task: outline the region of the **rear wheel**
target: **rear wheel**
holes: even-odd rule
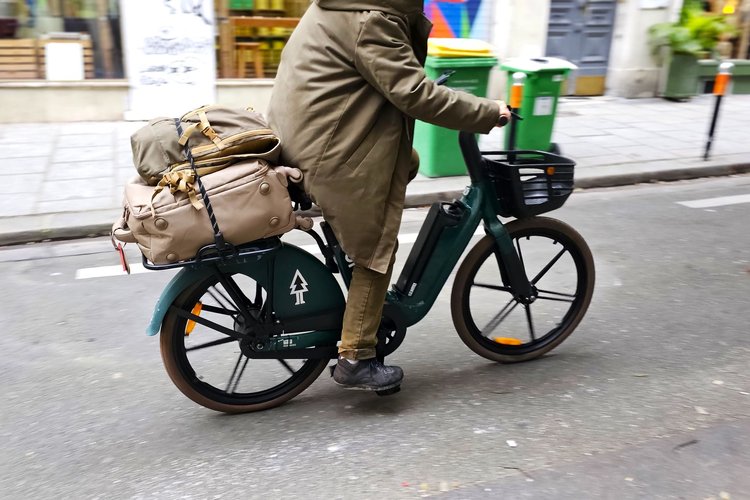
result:
[[[314,381],[326,367],[328,359],[250,359],[243,354],[238,340],[213,327],[198,324],[179,315],[171,307],[165,316],[160,341],[162,358],[168,374],[180,391],[193,401],[213,410],[230,413],[251,412],[275,407],[298,395]],[[186,289],[174,302],[173,306],[211,321],[214,325],[235,331],[240,330],[243,320],[236,302],[215,275]],[[254,315],[260,314],[265,306],[266,292],[256,281],[243,274],[233,274],[231,279],[243,293],[246,306]]]
[[[470,251],[458,270],[452,291],[451,306],[454,325],[462,341],[477,354],[491,360],[509,363],[524,361],[536,358],[555,348],[573,332],[585,314],[593,294],[595,275],[593,258],[586,242],[572,227],[560,221],[542,216],[508,222],[506,227],[524,266],[526,274],[534,288],[534,301],[524,303],[515,298],[512,289],[504,284],[496,256],[496,243],[492,237],[486,236]]]

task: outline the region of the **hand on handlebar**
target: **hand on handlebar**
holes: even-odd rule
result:
[[[500,116],[498,122],[496,126],[501,127],[509,123],[511,118],[511,111],[505,103],[504,101],[499,100],[495,102],[497,102],[500,108]]]

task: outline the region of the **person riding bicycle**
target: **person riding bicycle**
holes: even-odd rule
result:
[[[393,267],[407,184],[417,175],[418,158],[412,147],[415,118],[443,127],[484,134],[511,116],[506,104],[441,87],[427,78],[423,69],[431,23],[423,14],[423,0],[316,0],[308,8],[283,51],[268,111],[269,122],[283,142],[282,161],[303,170],[305,191],[318,206],[354,266],[344,316],[338,362],[334,372],[334,381],[344,387],[383,391],[400,385],[404,373],[398,366],[386,366],[376,360],[377,332]]]

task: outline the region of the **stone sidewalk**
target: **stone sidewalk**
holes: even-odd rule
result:
[[[724,100],[711,159],[703,162],[702,155],[715,99],[707,94],[684,104],[655,99],[628,100],[610,97],[584,98],[563,98],[559,105],[553,140],[559,144],[563,153],[577,161],[576,186],[583,188],[613,186],[661,180],[674,180],[750,171],[750,95],[728,96]],[[14,124],[0,128],[0,245],[53,239],[82,237],[106,233],[119,212],[124,181],[136,174],[132,164],[129,137],[143,122],[79,122],[46,124]],[[420,176],[408,186],[407,201],[410,207],[457,196],[469,182],[465,176],[431,179]],[[484,147],[494,149],[502,142],[502,131],[496,130],[481,141]]]

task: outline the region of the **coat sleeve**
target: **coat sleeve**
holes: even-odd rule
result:
[[[407,25],[401,18],[374,11],[368,14],[360,32],[355,53],[355,66],[362,76],[400,110],[411,117],[443,127],[478,133],[487,133],[499,122],[500,110],[496,102],[437,85],[427,77],[410,44]]]

